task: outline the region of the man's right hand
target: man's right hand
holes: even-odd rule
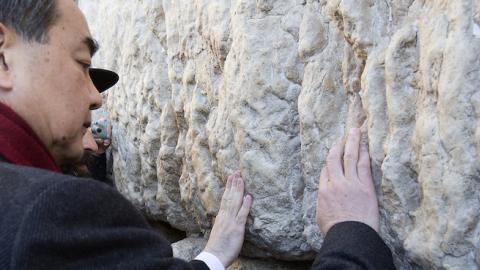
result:
[[[375,192],[371,173],[369,153],[366,145],[360,143],[361,131],[357,128],[352,128],[347,140],[339,140],[331,148],[327,158],[327,163],[321,172],[317,201],[317,222],[322,233],[326,235],[330,228],[335,224],[346,221],[354,221],[361,222],[368,225],[378,232],[379,230],[379,215],[378,204]]]
[[[215,255],[221,262],[226,269],[238,256],[241,250],[244,240],[245,226],[252,203],[252,199],[251,195],[244,196],[244,182],[240,175],[240,172],[238,172],[228,178],[225,190],[222,199],[219,212],[217,216],[207,244],[204,251]]]

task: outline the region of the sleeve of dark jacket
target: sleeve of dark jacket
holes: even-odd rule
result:
[[[343,222],[333,226],[328,232],[321,249],[312,267],[313,270],[327,269],[344,270],[365,269],[386,270],[395,269],[393,262],[393,258],[390,250],[378,234],[371,228],[367,225],[357,222]]]
[[[139,212],[125,199],[118,192],[104,184],[91,180],[61,181],[51,186],[36,197],[27,211],[18,230],[12,255],[12,269],[167,269],[171,270],[192,269],[208,269],[207,265],[200,261],[186,262],[179,259],[172,258],[172,250],[170,244],[161,236],[149,228],[148,224]]]

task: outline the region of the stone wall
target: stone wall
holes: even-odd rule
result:
[[[92,29],[102,48],[94,64],[116,70],[121,76],[120,83],[105,96],[105,106],[114,124],[113,151],[115,181],[119,190],[153,219],[164,221],[189,234],[208,233],[217,210],[227,176],[239,168],[246,181],[246,190],[254,196],[254,204],[248,222],[243,256],[285,260],[311,260],[323,242],[315,222],[316,187],[321,167],[332,142],[353,126],[361,126],[369,143],[373,170],[382,213],[382,235],[393,250],[398,269],[474,269],[480,265],[480,121],[480,2],[476,0],[213,0],[79,0]]]

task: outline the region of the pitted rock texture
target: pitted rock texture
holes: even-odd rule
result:
[[[216,0],[139,0],[133,1],[81,0],[79,5],[85,12],[93,33],[100,41],[102,48],[95,61],[95,65],[115,69],[121,76],[120,83],[105,96],[107,110],[114,124],[113,150],[115,179],[118,189],[153,219],[162,220],[187,233],[208,233],[217,210],[227,176],[240,169],[248,192],[254,195],[254,203],[248,223],[243,255],[291,260],[310,260],[323,243],[315,221],[316,190],[320,171],[331,143],[354,126],[362,127],[371,152],[372,166],[382,214],[382,235],[393,250],[399,269],[474,269],[480,267],[480,123],[480,2],[469,0],[276,0]]]

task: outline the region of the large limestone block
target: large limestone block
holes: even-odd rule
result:
[[[103,48],[94,63],[119,71],[120,83],[105,96],[107,110],[114,123],[113,153],[116,184],[120,191],[151,218],[164,221],[188,233],[208,233],[217,210],[227,176],[239,169],[246,180],[246,190],[255,197],[248,223],[243,254],[247,256],[270,257],[286,260],[310,260],[321,246],[322,240],[315,222],[315,201],[318,177],[330,145],[353,126],[362,126],[370,148],[374,178],[381,208],[382,222],[381,234],[394,251],[397,266],[401,269],[474,269],[480,266],[480,128],[477,120],[480,116],[480,2],[468,0],[288,0],[216,0],[138,0],[134,1],[80,0],[80,5]]]

